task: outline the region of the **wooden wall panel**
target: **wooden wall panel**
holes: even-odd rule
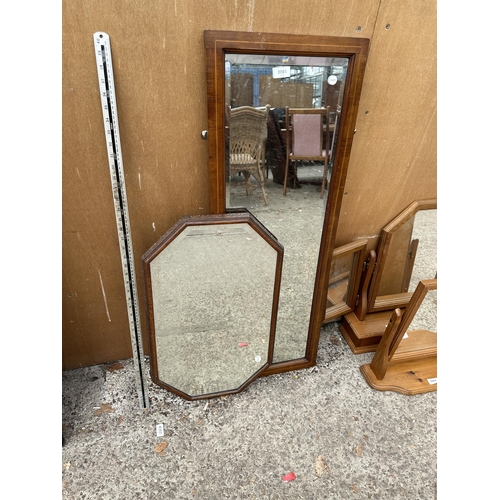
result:
[[[390,192],[399,191],[434,197],[435,146],[431,139],[436,125],[419,106],[435,110],[435,96],[429,88],[433,69],[435,14],[434,2],[424,1],[413,5],[413,12],[396,0],[347,0],[289,1],[284,9],[282,2],[221,0],[110,0],[104,3],[93,0],[66,0],[62,5],[63,83],[63,287],[63,370],[132,357],[104,136],[92,36],[98,30],[110,34],[113,58],[123,156],[139,290],[143,332],[146,336],[144,303],[142,297],[141,255],[182,216],[209,213],[208,147],[199,135],[207,126],[205,64],[203,30],[233,30],[373,37],[349,176],[345,210],[340,221],[339,240],[348,240],[376,233],[406,205],[405,195]],[[414,65],[428,64],[418,85]],[[363,202],[374,198],[374,190],[378,193],[375,207]],[[383,26],[390,21],[390,31]]]
[[[229,84],[229,80],[227,80],[226,92],[231,91],[231,107],[249,106],[253,106],[253,95],[254,75],[246,73],[236,73],[231,76],[230,86]]]
[[[260,76],[260,85],[259,90],[261,98],[260,105],[264,106],[268,104],[273,108],[298,107],[310,107],[313,100],[313,95],[314,89],[313,84],[304,83],[286,82],[277,81],[269,75]]]
[[[368,250],[375,249],[381,229],[415,200],[437,198],[436,93],[436,0],[424,0],[410,4],[396,0],[382,0],[373,34],[360,103],[359,112],[342,207],[336,239],[337,246],[359,238],[369,238]]]

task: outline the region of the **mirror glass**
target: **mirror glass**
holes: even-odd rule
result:
[[[437,208],[427,210],[420,210],[396,230],[392,235],[378,291],[379,296],[410,292],[413,292],[420,281],[435,278],[437,271]]]
[[[226,206],[230,208],[246,208],[274,234],[285,249],[277,321],[273,363],[304,358],[308,337],[312,303],[327,198],[319,196],[325,164],[315,161],[299,161],[293,163],[295,183],[289,182],[284,196],[283,185],[286,157],[285,108],[317,108],[330,106],[329,137],[322,137],[333,149],[328,162],[327,184],[330,180],[334,163],[336,142],[341,117],[344,92],[349,62],[349,58],[290,56],[283,55],[226,53],[225,72],[226,138]],[[262,176],[263,190],[256,177],[230,168],[231,111],[242,106],[264,109],[268,106],[263,146]]]
[[[247,223],[189,225],[172,237],[166,238],[148,259],[150,288],[149,320],[153,338],[152,347],[155,371],[153,379],[191,398],[204,395],[237,390],[271,362],[274,336],[273,328],[282,251],[276,243],[272,244]]]
[[[437,332],[437,290],[428,290],[420,306],[414,316],[407,330],[409,332],[419,330],[433,332]]]
[[[351,242],[335,249],[332,255],[328,285],[327,302],[324,322],[337,320],[343,315],[353,310],[356,305],[358,295],[359,283],[364,266],[363,257],[366,253],[367,243],[366,239]]]
[[[331,270],[329,278],[328,299],[332,306],[337,306],[346,305],[348,289],[350,281],[350,277],[353,267],[353,263],[354,255],[347,254],[332,258]]]
[[[422,280],[434,279],[437,274],[437,209],[430,209],[428,210],[421,210],[415,215],[411,239],[413,243],[410,243],[412,247],[411,251],[414,259],[413,268],[409,282],[408,289],[403,291],[414,292],[418,284]],[[437,294],[436,290],[431,293]]]

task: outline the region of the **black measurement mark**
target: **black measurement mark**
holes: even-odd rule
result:
[[[126,268],[128,279],[125,283],[129,290],[130,296],[135,306],[131,308],[133,319],[134,332],[136,339],[136,351],[141,384],[141,390],[145,406],[146,404],[146,392],[144,386],[140,347],[139,349],[140,335],[138,328],[138,320],[135,307],[136,305],[133,283],[133,272],[131,266],[132,258],[129,249],[127,231],[128,226],[126,221],[125,212],[125,205],[122,192],[122,184],[118,160],[117,140],[115,133],[116,128],[113,120],[112,107],[110,96],[110,85],[108,75],[107,61],[105,56],[106,50],[104,45],[101,45],[101,49],[100,54],[102,58],[102,65],[104,72],[104,80],[106,91],[106,96],[107,106],[104,106],[108,113],[108,117],[104,120],[110,124],[111,145],[113,151],[112,155],[114,168],[114,177],[117,183],[118,191],[120,218],[126,242],[124,246],[127,261]]]

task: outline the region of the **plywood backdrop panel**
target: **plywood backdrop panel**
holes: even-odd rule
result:
[[[382,228],[415,200],[437,198],[436,117],[436,0],[426,0],[409,3],[396,0],[382,0],[372,39],[361,99],[342,208],[336,240],[337,246],[359,238],[369,238],[368,250],[375,248]]]
[[[434,197],[435,151],[431,139],[435,125],[417,105],[425,103],[426,110],[435,109],[435,93],[428,89],[433,71],[435,12],[434,2],[420,2],[413,13],[393,0],[350,0],[306,2],[291,0],[286,4],[261,0],[248,1],[178,0],[66,0],[63,4],[63,65],[62,69],[63,99],[63,285],[63,370],[131,357],[132,355],[103,128],[92,35],[99,30],[110,34],[121,138],[139,292],[144,345],[148,352],[140,260],[143,253],[182,216],[209,213],[208,147],[199,135],[207,126],[206,85],[203,30],[265,31],[298,34],[373,37],[362,99],[362,107],[348,181],[350,195],[346,195],[346,213],[342,212],[340,239],[348,239],[381,229],[397,213],[406,195],[380,197],[377,210],[356,207],[356,198],[367,196],[370,200],[381,179],[392,188],[416,193],[424,198]],[[420,85],[407,75],[408,69],[427,64]],[[407,71],[397,67],[403,57]],[[432,177],[423,181],[418,172]],[[390,144],[400,150],[397,156]],[[390,31],[383,27],[390,22]]]

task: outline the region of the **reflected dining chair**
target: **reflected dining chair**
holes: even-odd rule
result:
[[[249,106],[243,106],[236,108],[230,109],[229,150],[229,184],[231,184],[231,177],[241,172],[245,179],[246,194],[249,195],[253,194],[250,175],[254,177],[261,189],[263,194],[265,204],[268,204],[267,194],[264,188],[265,179],[264,178],[263,167],[265,160],[265,142],[267,138],[267,122],[270,105],[263,108],[256,108]]]
[[[323,108],[292,108],[286,107],[285,114],[285,131],[286,153],[285,173],[283,194],[286,195],[288,176],[291,161],[305,160],[318,162],[322,162],[324,166],[321,185],[320,198],[324,197],[328,167],[330,156],[330,106]],[[296,187],[296,174],[293,177],[293,186]]]

